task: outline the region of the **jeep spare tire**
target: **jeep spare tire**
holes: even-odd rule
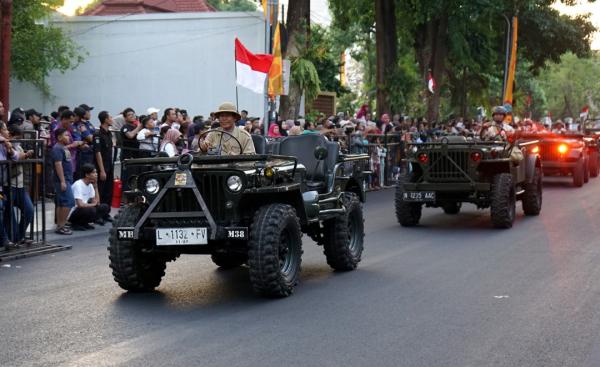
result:
[[[238,254],[232,253],[215,253],[211,255],[211,259],[213,263],[223,269],[231,269],[242,265],[247,262],[247,255]]]
[[[450,203],[445,203],[442,207],[445,213],[449,215],[455,215],[459,213],[462,206],[462,202],[448,202]]]
[[[285,204],[269,204],[262,207],[257,211],[250,229],[248,245],[248,261],[250,280],[255,291],[260,295],[272,297],[285,297],[291,295],[298,281],[301,267],[302,244],[301,239],[302,234],[300,224],[295,210],[292,206]]]
[[[422,204],[404,201],[404,182],[410,182],[412,175],[408,175],[400,178],[396,184],[395,199],[395,211],[398,222],[404,227],[416,226],[420,220],[422,212]]]

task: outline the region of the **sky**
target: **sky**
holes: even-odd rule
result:
[[[564,5],[557,1],[554,5],[554,7],[563,13],[573,16],[586,13],[591,13],[590,19],[596,28],[600,29],[600,3],[598,0],[594,3],[588,3],[587,1],[583,1],[579,0],[577,5],[573,6],[568,6]],[[600,32],[596,32],[593,38],[591,49],[600,50]]]
[[[591,22],[600,30],[600,2],[589,3],[585,0],[580,0],[578,5],[570,7],[562,4],[558,1],[555,3],[554,7],[565,14],[574,15],[585,13],[591,13]],[[331,21],[331,15],[328,8],[328,0],[311,0],[311,20],[322,25],[329,25]],[[58,10],[67,15],[73,15],[78,8],[86,5],[94,0],[65,0],[64,6]],[[600,32],[596,32],[593,39],[592,49],[600,50]],[[287,7],[289,0],[281,0],[280,3]]]

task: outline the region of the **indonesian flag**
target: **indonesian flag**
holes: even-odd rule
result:
[[[589,108],[586,104],[586,106],[584,106],[580,114],[580,118],[584,119],[588,119],[587,118],[589,114]]]
[[[259,94],[264,94],[265,90],[265,82],[273,60],[273,55],[263,54],[253,54],[246,49],[240,41],[236,37],[235,42],[236,79],[236,84],[247,88]]]
[[[427,79],[428,89],[433,95],[435,90],[436,85],[435,81],[432,76],[431,72],[429,72],[428,75]]]

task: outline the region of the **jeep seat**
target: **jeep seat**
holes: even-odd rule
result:
[[[279,154],[284,155],[293,156],[298,159],[298,163],[305,166],[307,174],[307,179],[306,184],[309,190],[314,190],[320,192],[325,192],[332,177],[333,173],[333,169],[339,153],[339,148],[337,144],[328,142],[323,136],[314,134],[306,134],[308,135],[291,136],[282,140],[279,145]],[[324,160],[320,162],[314,157],[314,149],[319,146],[325,147],[328,151],[328,157]]]
[[[267,140],[264,136],[260,135],[256,135],[252,134],[251,136],[255,148],[256,154],[266,154],[268,153],[267,148]]]

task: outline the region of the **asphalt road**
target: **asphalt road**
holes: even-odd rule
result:
[[[12,262],[10,268],[0,266],[0,366],[370,366],[600,366],[600,226],[600,178],[580,189],[572,188],[569,182],[554,178],[545,184],[543,211],[540,217],[524,217],[519,207],[517,220],[512,230],[492,230],[488,213],[468,204],[458,216],[447,216],[439,209],[425,209],[421,227],[406,229],[396,223],[392,204],[393,190],[371,193],[365,206],[366,248],[358,271],[336,274],[328,268],[321,250],[305,235],[302,281],[292,297],[279,300],[260,299],[252,293],[245,268],[221,272],[204,256],[185,256],[168,265],[166,277],[156,292],[149,294],[127,294],[114,283],[108,267],[105,233],[70,240],[73,250]]]

